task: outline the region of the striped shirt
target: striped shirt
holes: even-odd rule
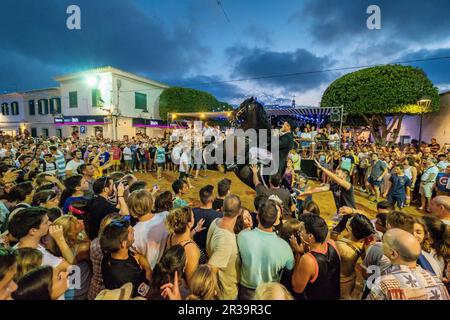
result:
[[[65,171],[66,165],[64,154],[62,152],[58,150],[56,154],[54,156],[57,169],[57,173],[58,177],[63,178],[65,177],[66,173]]]

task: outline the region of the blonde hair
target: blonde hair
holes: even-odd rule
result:
[[[152,212],[154,204],[153,198],[150,192],[146,190],[137,190],[132,192],[129,197],[127,203],[130,212],[133,217],[138,218],[143,216]]]
[[[218,282],[217,276],[216,274],[209,265],[200,265],[195,272],[194,272],[190,281],[189,290],[190,288],[190,294],[187,298],[187,300],[217,300]]]
[[[178,208],[171,210],[166,218],[165,223],[168,231],[172,234],[182,234],[187,230],[188,225],[192,218],[192,209],[188,207],[184,207],[182,208]]]
[[[58,226],[62,226],[64,237],[68,245],[73,251],[78,241],[77,236],[78,238],[78,234],[74,230],[77,223],[78,223],[77,218],[71,215],[63,215],[55,220],[51,225]],[[50,237],[50,241],[49,242],[48,247],[51,252],[57,256],[61,256],[62,255],[59,248],[54,239]]]
[[[19,281],[22,277],[42,264],[43,256],[42,252],[36,249],[30,248],[18,248],[17,263],[17,272],[14,278],[15,281]]]
[[[270,283],[262,283],[256,288],[253,300],[293,300],[292,296],[284,286],[279,283],[272,282]]]
[[[118,213],[113,213],[109,214],[103,218],[100,225],[99,230],[98,236],[100,237],[100,236],[107,225],[108,225],[114,220],[120,219],[122,216]]]

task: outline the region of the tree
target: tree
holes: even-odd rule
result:
[[[223,111],[232,110],[232,108],[229,104],[218,101],[214,96],[206,92],[188,88],[174,87],[163,90],[160,96],[159,106],[160,118],[166,120],[168,113],[184,112],[204,112]]]
[[[404,115],[411,115],[424,113],[435,112],[439,110],[439,94],[437,89],[421,69],[409,66],[395,65],[388,65],[364,69],[347,74],[336,80],[327,88],[322,97],[321,107],[344,106],[344,110],[351,116],[362,116],[367,124],[376,142],[381,145],[386,145],[388,133],[392,133],[390,140],[397,141]],[[431,105],[426,110],[418,105],[417,101],[426,96],[431,100]],[[387,121],[385,116],[392,116],[391,120]]]

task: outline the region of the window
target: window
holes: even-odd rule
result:
[[[9,110],[8,103],[2,103],[1,107],[1,111],[2,115],[9,115]]]
[[[14,115],[19,115],[19,106],[18,101],[17,103],[16,101],[11,103],[11,114]]]
[[[72,108],[77,108],[78,106],[78,101],[77,92],[75,91],[73,92],[69,92],[69,107]]]
[[[49,135],[49,130],[47,128],[43,128],[42,130],[42,134],[44,137],[48,137]]]
[[[92,92],[92,106],[95,107],[101,107],[102,105],[101,93],[99,89],[93,89]]]
[[[49,108],[50,114],[55,114],[54,102],[54,98],[51,98],[50,101],[50,110]]]
[[[147,95],[145,94],[135,92],[135,109],[139,109],[145,111],[143,112],[147,112]]]
[[[56,131],[56,136],[60,138],[62,138],[62,129],[61,128],[57,128]]]
[[[33,137],[37,137],[37,129],[35,128],[31,128],[31,136]]]
[[[56,108],[56,112],[57,114],[61,114],[62,110],[61,112],[62,108],[61,110],[61,98],[57,97],[59,98],[55,98]]]
[[[35,115],[35,101],[33,100],[29,100],[29,115]]]
[[[60,98],[51,98],[49,104],[50,102],[50,114],[61,114],[61,102]]]
[[[38,112],[40,115],[44,115],[49,114],[49,103],[47,99],[42,99],[38,101]]]

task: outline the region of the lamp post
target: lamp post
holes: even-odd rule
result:
[[[422,132],[423,118],[424,110],[427,110],[430,106],[432,101],[428,97],[424,97],[417,102],[417,103],[420,107],[420,119],[419,134],[418,151],[420,151],[420,149],[422,141]]]

